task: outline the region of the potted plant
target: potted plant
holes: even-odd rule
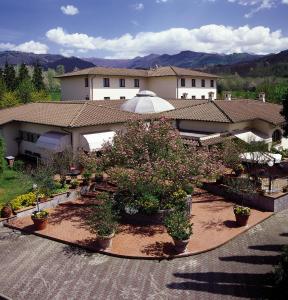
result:
[[[235,216],[237,225],[240,226],[246,226],[250,215],[251,213],[251,209],[248,207],[243,206],[239,205],[235,205],[233,209]]]
[[[34,224],[36,231],[42,230],[46,228],[48,223],[48,218],[49,214],[46,210],[43,210],[39,211],[34,211],[31,216],[31,218]]]
[[[189,222],[189,217],[188,219],[185,213],[178,211],[174,211],[176,212],[173,212],[165,218],[164,223],[168,233],[173,239],[175,247],[175,249],[177,253],[184,253],[189,242],[190,237],[192,234],[192,225],[194,225]]]
[[[79,183],[77,179],[73,179],[72,181],[71,179],[70,186],[71,189],[76,189],[79,185]]]
[[[89,183],[91,179],[91,174],[92,176],[91,172],[90,172],[86,170],[87,171],[83,172],[82,177],[83,175],[83,185],[89,185]]]
[[[6,203],[6,205],[5,203],[1,210],[1,217],[4,218],[9,218],[12,214],[12,209],[10,203]]]
[[[244,173],[244,168],[242,164],[238,164],[233,167],[233,171],[234,171],[237,177]]]
[[[117,219],[118,217],[115,211],[114,211],[112,199],[110,198],[108,193],[104,193],[97,194],[97,200],[101,202],[101,205],[95,205],[92,210],[92,212],[87,221],[88,225],[89,225],[92,232],[97,234],[97,241],[99,248],[104,250],[112,246],[112,238],[114,237],[117,227]]]

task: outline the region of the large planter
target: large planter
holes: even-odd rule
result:
[[[110,248],[112,245],[112,238],[113,238],[115,234],[114,232],[111,234],[106,236],[102,236],[98,235],[97,237],[97,241],[99,248],[104,250]]]
[[[31,215],[32,222],[33,220],[34,226],[36,231],[43,230],[47,227],[48,221],[48,217],[42,218],[36,218],[32,216]]]
[[[1,211],[1,217],[4,218],[8,218],[12,215],[12,211],[11,207],[7,206],[4,206]]]
[[[248,222],[249,216],[250,215],[245,215],[235,214],[236,222],[239,227],[246,226]]]
[[[173,238],[175,249],[176,252],[179,253],[183,253],[187,250],[186,249],[189,242],[189,239],[185,240],[181,240]]]

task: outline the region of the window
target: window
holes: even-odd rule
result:
[[[120,87],[125,87],[125,79],[120,79],[119,82]]]
[[[210,80],[210,87],[212,87],[213,89],[214,85],[214,80]]]
[[[36,143],[38,139],[41,136],[38,134],[25,131],[20,131],[20,138],[24,141],[30,142],[32,143]]]
[[[88,95],[84,98],[87,100],[89,100],[89,96]]]
[[[181,87],[185,87],[186,83],[185,85],[185,78],[181,78]]]
[[[281,143],[282,137],[282,132],[279,130],[275,130],[272,135],[272,142],[275,143]]]
[[[89,82],[88,77],[85,77],[84,81],[85,87],[89,87]]]
[[[103,81],[103,86],[106,87],[110,87],[110,79],[108,78],[104,78]]]
[[[104,97],[104,100],[110,100],[110,97]]]
[[[121,101],[122,100],[125,100],[127,98],[124,96],[120,96]]]
[[[202,79],[201,82],[201,87],[205,87],[205,79]]]
[[[202,95],[201,98],[203,100],[205,100],[205,95]]]
[[[196,87],[196,80],[194,79],[192,79],[192,87]]]
[[[192,100],[195,100],[196,98],[196,96],[192,96]]]
[[[134,79],[134,87],[140,88],[138,87],[140,87],[140,83],[139,79]]]

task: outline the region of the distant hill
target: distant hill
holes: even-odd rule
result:
[[[51,68],[55,69],[59,65],[64,65],[65,72],[69,72],[74,70],[75,68],[82,69],[92,67],[94,66],[94,64],[82,59],[75,57],[65,57],[61,55],[53,54],[40,54],[28,53],[16,51],[4,51],[0,53],[0,67],[3,67],[5,65],[6,61],[10,64],[17,65],[24,63],[27,65],[33,65],[38,61],[41,66],[45,69]]]
[[[218,74],[222,75],[233,74],[237,73],[241,76],[249,76],[253,77],[262,76],[260,77],[269,76],[284,77],[288,77],[288,49],[277,54],[273,54],[267,55],[252,61],[240,62],[228,65],[219,65],[211,67],[207,67],[207,71]]]
[[[248,62],[259,58],[263,56],[245,53],[225,55],[225,54],[212,54],[200,52],[187,51],[183,51],[179,53],[174,55],[162,54],[164,55],[151,54],[147,56],[124,60],[122,59],[106,59],[90,58],[86,58],[86,60],[98,66],[109,67],[117,67],[134,68],[145,69],[156,66],[156,65],[161,66],[173,65],[179,67],[194,68],[198,69],[216,65],[223,65],[232,64],[240,62]]]

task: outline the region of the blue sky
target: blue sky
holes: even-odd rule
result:
[[[0,50],[17,50],[38,53],[60,53],[67,56],[73,55],[81,57],[90,57],[129,58],[154,53],[161,54],[165,53],[172,54],[185,50],[222,53],[245,52],[266,54],[288,49],[288,0],[142,0],[50,0],[0,0]]]

